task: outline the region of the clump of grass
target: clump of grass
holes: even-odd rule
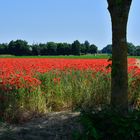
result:
[[[130,74],[129,76],[129,80],[128,84],[129,82],[128,88],[129,86],[129,97],[128,95],[129,102],[129,106],[132,108],[139,109],[140,107],[140,76],[139,75],[133,76],[133,74]]]
[[[7,90],[3,90],[2,86],[0,89],[1,102],[0,103],[0,116],[4,121],[11,122],[26,121],[26,119],[28,120],[33,114],[34,113],[38,114],[47,112],[46,111],[46,102],[45,97],[44,97],[41,95],[42,93],[40,89],[40,87],[35,87],[34,89],[20,88],[16,89],[14,86],[12,90],[12,88],[10,85],[9,88],[7,86]]]
[[[65,108],[75,110],[75,109],[88,108],[98,107],[107,104],[109,104],[110,94],[110,90],[109,92],[110,86],[110,76],[109,74],[105,74],[100,72],[95,74],[94,72],[89,70],[85,72],[86,71],[79,71],[75,70],[67,71],[59,71],[55,70],[44,74],[39,75],[39,78],[41,82],[42,80],[41,88],[44,93],[46,97],[46,100],[47,108],[53,110],[51,111],[61,110]]]

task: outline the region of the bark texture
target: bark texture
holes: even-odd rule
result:
[[[111,17],[112,27],[112,63],[111,82],[111,106],[113,109],[117,109],[118,111],[125,112],[128,110],[128,81],[127,62],[127,24],[129,12],[132,0],[107,0],[108,4],[108,9],[110,13]]]

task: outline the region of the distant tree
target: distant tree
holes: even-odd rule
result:
[[[135,55],[136,51],[136,50],[135,46],[131,43],[127,42],[127,46],[128,50],[127,48],[128,55]],[[103,53],[112,54],[112,46],[113,45],[109,44],[100,51]]]
[[[80,42],[77,40],[73,42],[72,45],[72,49],[71,47],[72,51],[72,54],[75,55],[80,55]]]
[[[64,43],[58,43],[57,46],[57,54],[60,55],[65,55],[66,54],[65,45]]]
[[[89,47],[89,53],[93,54],[97,53],[98,48],[96,48],[98,47],[93,44],[92,43]]]
[[[135,54],[136,56],[136,50],[135,46],[131,43],[128,42],[127,44],[128,50],[128,55],[134,56]]]
[[[113,45],[109,44],[101,50],[102,53],[111,54],[112,52],[112,46]]]
[[[32,51],[32,55],[36,56],[37,55],[41,55],[41,50],[39,44],[33,44],[31,45]]]
[[[135,46],[136,50],[135,54],[136,56],[140,56],[140,46],[136,46],[136,48]]]
[[[29,47],[29,55],[32,55],[32,45],[28,45]]]
[[[15,55],[15,52],[13,51],[17,50],[15,48],[15,42],[13,40],[9,42],[11,43],[8,44],[8,47],[9,53]]]
[[[86,54],[87,52],[85,44],[81,44],[80,46],[80,50],[81,54]]]
[[[57,53],[57,44],[53,42],[48,42],[47,45],[47,54],[50,55],[56,55]]]
[[[112,45],[110,44],[105,47],[101,50],[99,51],[97,46],[93,44],[89,45],[91,44],[87,41],[86,41],[82,44],[77,40],[72,43],[73,44],[63,43],[58,43],[52,42],[36,44],[28,45],[29,44],[25,41],[23,40],[19,40],[13,41],[13,40],[8,44],[4,43],[0,44],[0,54],[5,54],[22,55],[74,55],[85,54],[89,53],[92,54],[97,53],[97,51],[101,53],[107,53],[111,54],[112,52]],[[132,43],[127,43],[128,49],[128,55],[140,55],[139,48],[139,46],[135,47]]]
[[[0,54],[9,54],[8,49],[8,44],[4,43],[3,43],[1,44],[0,45]]]
[[[65,54],[67,55],[71,55],[72,53],[72,44],[64,43],[65,49]]]
[[[38,48],[40,51],[40,55],[47,55],[48,53],[48,49],[47,44],[40,43],[39,46],[39,48]]]
[[[25,55],[29,55],[30,50],[29,47],[28,43],[26,41],[22,40],[18,40],[14,41],[12,40],[8,45],[9,53],[15,55],[20,55],[18,56]]]
[[[89,53],[90,45],[90,44],[87,40],[84,42],[85,50],[85,54]]]

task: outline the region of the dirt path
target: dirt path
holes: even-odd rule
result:
[[[39,118],[35,118],[33,119],[29,122],[22,125],[12,125],[8,126],[4,124],[1,124],[0,129],[0,140],[71,140],[73,139],[72,135],[77,131],[81,132],[82,131],[82,127],[78,121],[79,119],[78,120],[80,113],[78,112],[59,112],[54,113],[51,113],[43,117]]]
[[[136,59],[136,64],[140,69],[140,59]]]

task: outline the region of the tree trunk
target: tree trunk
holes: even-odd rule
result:
[[[110,13],[111,17],[112,27],[112,63],[111,82],[111,108],[117,110],[121,112],[126,112],[128,109],[128,82],[127,63],[127,41],[126,36],[128,16],[131,3],[132,0],[107,0],[108,4],[108,9]]]

